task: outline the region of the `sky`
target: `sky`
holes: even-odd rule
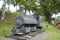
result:
[[[2,7],[3,1],[0,1],[0,9]]]
[[[16,10],[16,6],[14,7],[11,3],[10,7],[10,11],[13,12],[17,11]],[[0,9],[2,7],[3,3],[3,1],[0,1]],[[6,8],[8,8],[8,5],[6,3]],[[17,5],[17,9],[19,9],[19,7]]]

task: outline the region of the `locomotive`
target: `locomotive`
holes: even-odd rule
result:
[[[37,30],[37,28],[42,28],[42,16],[34,14],[35,15],[23,15],[23,12],[24,6],[22,5],[20,6],[21,16],[17,17],[15,21],[16,24],[16,28],[13,28],[12,31],[13,34],[23,34],[33,32]],[[21,9],[22,9],[22,10],[21,11]]]
[[[13,29],[12,33],[15,34],[23,34],[33,32],[37,30],[37,28],[42,28],[42,18],[39,14],[39,16],[35,15],[29,15],[31,16],[27,15],[29,16],[21,16],[17,17],[15,22],[16,22],[17,27],[14,29]]]

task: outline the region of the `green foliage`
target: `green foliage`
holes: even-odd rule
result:
[[[57,27],[50,24],[49,23],[47,28],[46,26],[47,24],[44,20],[43,25],[43,29],[49,31],[57,31],[58,30]]]
[[[16,2],[16,4],[14,4],[14,2],[15,1],[11,0],[13,5],[23,5],[26,7],[24,8],[30,11],[31,10],[36,13],[40,15],[44,15],[46,19],[46,22],[47,20],[50,24],[51,20],[51,15],[54,13],[60,12],[60,1],[58,0],[39,0],[39,2],[37,2],[41,5],[36,5],[36,0],[15,0]]]
[[[46,19],[46,22],[47,20],[50,24],[51,20],[51,16],[53,13],[57,13],[58,12],[60,8],[59,9],[60,5],[60,1],[54,0],[40,0],[40,6],[43,10],[43,13]]]
[[[0,20],[0,38],[1,36],[10,35],[11,33],[12,28],[15,28],[16,27],[15,22],[16,17],[20,16],[20,14],[8,12],[6,12],[5,16],[5,20],[3,21],[4,20]]]

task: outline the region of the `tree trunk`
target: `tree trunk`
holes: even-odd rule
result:
[[[8,4],[8,11],[10,11],[10,4]]]
[[[8,3],[8,11],[10,11],[10,8],[11,0],[9,0]]]
[[[4,4],[2,6],[2,11],[1,20],[4,20],[5,14],[6,2],[6,0],[4,0]]]
[[[5,12],[2,12],[1,20],[4,20],[5,14]]]
[[[46,22],[46,27],[48,27],[48,22]]]

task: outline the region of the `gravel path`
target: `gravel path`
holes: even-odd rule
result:
[[[26,36],[27,40],[45,40],[47,36],[51,34],[51,32],[50,31],[46,31],[41,33],[40,33],[33,37],[29,36]],[[15,40],[17,39],[9,38],[3,38],[3,40]]]
[[[36,36],[29,39],[26,40],[45,40],[47,36],[48,36],[52,33],[48,31],[45,32],[41,33],[37,35]]]

